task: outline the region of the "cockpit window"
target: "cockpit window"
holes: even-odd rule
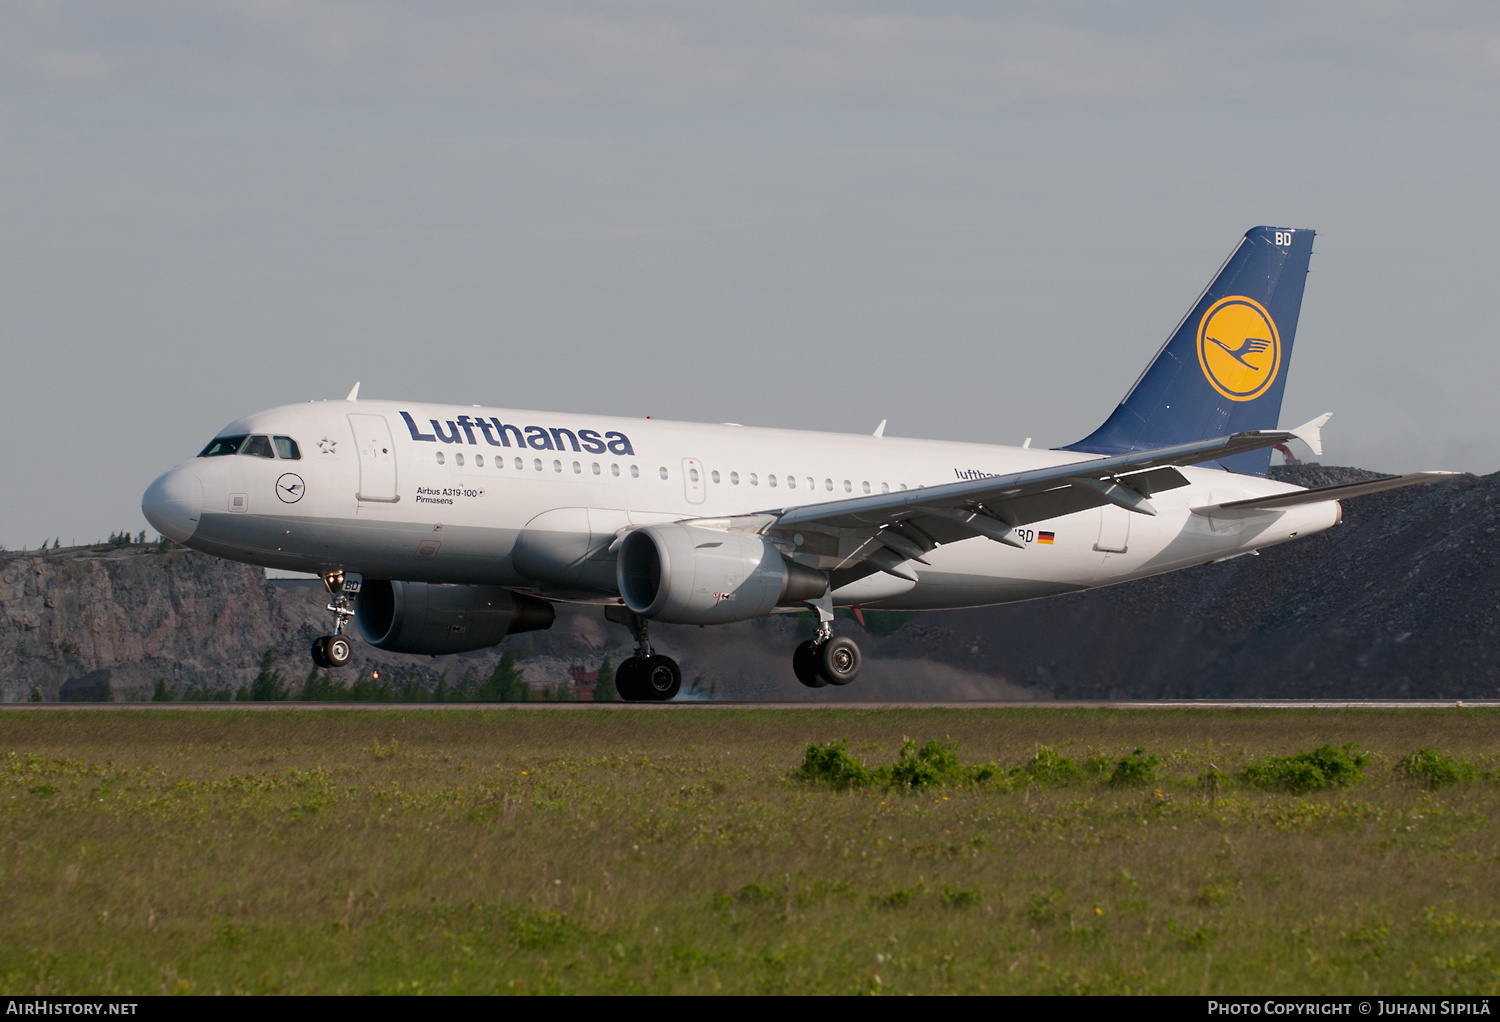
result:
[[[232,455],[236,454],[248,438],[245,434],[237,436],[227,436],[214,438],[200,453],[199,457],[211,457]]]
[[[295,440],[285,436],[274,436],[273,441],[277,453],[280,458],[290,460],[300,460],[300,450]]]
[[[240,454],[270,459],[274,457],[273,451],[269,438],[263,435],[254,435],[249,438],[240,449]]]

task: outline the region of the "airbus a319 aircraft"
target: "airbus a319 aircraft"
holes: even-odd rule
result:
[[[1320,454],[1324,415],[1296,429],[1276,429],[1315,232],[1257,226],[1248,232],[1114,412],[1089,437],[1053,450],[885,437],[884,424],[866,436],[520,410],[358,399],[358,383],[345,400],[284,406],[236,419],[197,455],[154,480],[142,499],[145,516],[164,536],[200,551],[251,564],[321,574],[332,596],[333,630],[313,644],[318,665],[344,667],[353,655],[345,624],[351,617],[366,642],[386,650],[434,656],[494,646],[508,634],[551,626],[554,602],[595,604],[634,633],[636,652],[617,669],[617,689],[626,700],[667,700],[680,690],[680,667],[650,647],[649,623],[723,624],[789,611],[816,611],[819,630],[792,653],[793,673],[807,687],[849,684],[861,669],[857,644],[831,630],[836,606],[921,610],[997,604],[1083,590],[1234,557],[1333,527],[1341,520],[1340,499],[1435,479],[1433,471],[1311,491],[1267,479],[1272,447],[1298,438]]]

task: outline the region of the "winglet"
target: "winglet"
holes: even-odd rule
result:
[[[883,438],[883,434],[887,423],[886,419],[882,419],[872,435],[877,438]]]
[[[1322,456],[1321,429],[1332,417],[1333,413],[1329,412],[1289,431],[1292,435],[1306,444],[1312,451],[1315,456]]]
[[[356,382],[344,400],[351,402],[357,402],[358,398],[358,394],[360,387],[360,382]]]

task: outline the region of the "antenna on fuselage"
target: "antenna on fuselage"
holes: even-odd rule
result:
[[[358,398],[358,394],[360,387],[360,382],[356,382],[344,400],[351,402],[357,402]]]
[[[872,435],[877,438],[883,438],[884,431],[888,420],[882,419]]]

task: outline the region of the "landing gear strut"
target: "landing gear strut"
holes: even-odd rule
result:
[[[826,592],[820,599],[805,601],[819,614],[819,625],[814,638],[798,645],[793,655],[793,669],[799,681],[809,688],[823,687],[830,684],[842,686],[854,681],[860,670],[861,658],[858,646],[849,638],[832,636],[833,616],[831,594]]]
[[[636,654],[621,662],[615,672],[616,689],[623,701],[670,701],[679,692],[681,684],[681,672],[677,663],[668,656],[653,653],[649,640],[649,622],[624,607],[615,606],[606,608],[606,619],[629,627],[636,642]]]
[[[317,666],[325,668],[338,668],[346,666],[352,658],[352,646],[349,640],[343,633],[346,620],[354,616],[355,612],[352,607],[352,597],[358,593],[361,585],[358,581],[346,581],[344,570],[322,572],[322,579],[333,601],[326,608],[333,613],[335,618],[333,634],[320,637],[313,642],[311,650],[312,659]]]

